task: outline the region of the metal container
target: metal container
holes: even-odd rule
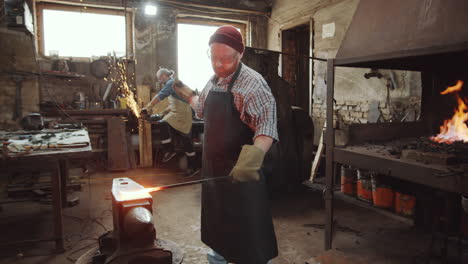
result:
[[[342,166],[341,169],[341,192],[348,195],[352,196],[356,196],[356,179],[357,175],[355,169]]]
[[[395,211],[396,213],[401,215],[410,217],[414,216],[416,203],[416,197],[412,195],[403,193],[403,192],[396,191],[395,194]]]
[[[21,121],[21,125],[24,130],[42,130],[44,127],[44,121],[42,115],[38,113],[30,113],[24,117],[23,118]]]
[[[372,192],[373,202],[374,206],[382,208],[393,208],[394,202],[394,192],[391,186],[387,184],[385,184],[384,177],[380,175],[373,175],[372,178]]]
[[[358,199],[368,202],[372,202],[372,191],[371,174],[369,171],[363,170],[359,169],[361,170],[358,170],[357,179],[358,177],[357,186],[357,195]]]
[[[74,99],[73,104],[74,102],[74,108],[80,110],[82,110],[86,108],[86,97],[84,93],[85,92],[76,92],[74,95]]]

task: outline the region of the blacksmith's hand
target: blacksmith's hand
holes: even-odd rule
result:
[[[181,81],[179,80],[175,80],[173,84],[173,88],[177,95],[178,95],[184,99],[185,101],[189,102],[190,98],[195,95],[195,92],[187,86]]]
[[[261,149],[253,145],[244,145],[239,156],[235,166],[232,170],[229,175],[233,177],[234,181],[242,182],[253,181],[259,181],[260,177],[259,171],[263,163],[265,152]]]

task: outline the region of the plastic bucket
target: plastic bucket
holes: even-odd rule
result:
[[[356,179],[357,175],[356,174],[356,170],[342,166],[341,169],[341,192],[347,195],[354,196],[356,196]]]
[[[357,179],[358,177],[357,184],[357,195],[358,199],[360,199],[364,201],[372,202],[372,190],[371,173],[368,171],[362,170],[358,170]]]
[[[397,191],[396,193],[395,191],[395,212],[398,214],[406,216],[413,216],[415,211],[416,199],[414,196],[402,193]]]
[[[374,175],[373,177],[372,175],[372,194],[373,202],[374,206],[382,208],[392,208],[394,204],[394,192],[391,186],[389,185],[384,184],[382,180],[382,177],[378,175]]]

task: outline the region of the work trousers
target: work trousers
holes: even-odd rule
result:
[[[174,136],[178,137],[182,140],[184,153],[185,152],[189,157],[191,155],[188,153],[194,153],[194,149],[193,144],[191,137],[191,132],[188,133],[190,134],[185,134],[176,130],[170,126],[170,124],[165,121],[161,120],[158,125],[159,125],[160,129],[160,137],[163,144],[167,144],[172,142]]]

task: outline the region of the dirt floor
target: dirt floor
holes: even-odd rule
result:
[[[286,193],[280,197],[273,198],[271,202],[275,228],[279,246],[279,256],[273,260],[273,264],[360,263],[423,263],[430,237],[406,224],[385,216],[340,201],[336,202],[336,228],[334,234],[333,250],[324,252],[324,203],[321,192],[304,188],[292,193]],[[80,204],[65,209],[64,216],[67,252],[58,255],[50,254],[54,244],[49,242],[26,246],[4,249],[0,253],[0,263],[73,263],[77,258],[96,245],[96,240],[99,236],[112,228],[111,196],[110,192],[113,178],[120,177],[128,177],[147,187],[196,179],[188,179],[176,172],[165,169],[138,169],[121,173],[95,173],[82,177],[82,191],[70,193],[68,197],[80,197]],[[200,185],[193,185],[165,190],[154,194],[154,221],[158,238],[172,241],[178,244],[184,252],[184,263],[206,264],[206,254],[208,249],[200,240]],[[52,233],[51,204],[34,202],[0,204],[0,243],[22,240],[36,239]]]

